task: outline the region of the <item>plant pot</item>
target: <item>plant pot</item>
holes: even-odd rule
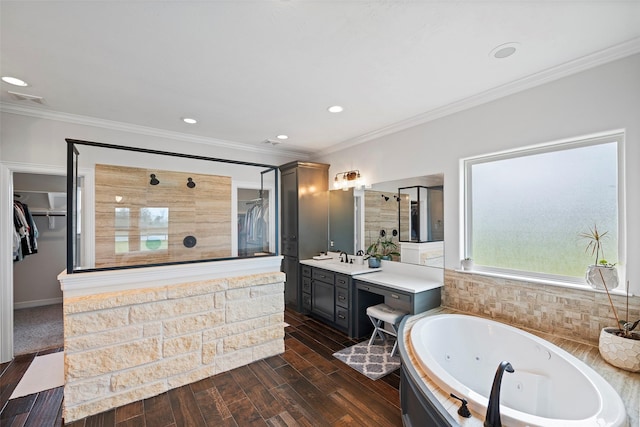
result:
[[[461,260],[461,265],[463,270],[472,270],[474,266],[474,264],[473,260],[469,259],[463,259],[465,260]]]
[[[370,268],[379,268],[381,264],[381,263],[380,259],[374,257],[370,257],[369,259],[368,257],[368,264]]]
[[[595,265],[590,265],[587,269],[585,277],[587,283],[594,289],[605,290],[605,287],[602,280],[604,278],[606,286],[609,290],[614,289],[618,286],[619,282],[616,267],[611,267]]]
[[[632,372],[640,372],[640,334],[632,333],[637,339],[621,337],[614,334],[619,330],[616,328],[602,328],[599,339],[599,351],[604,360],[616,367]]]
[[[383,260],[387,260],[388,261],[392,260],[392,259],[391,255],[385,255],[381,256],[382,261]]]

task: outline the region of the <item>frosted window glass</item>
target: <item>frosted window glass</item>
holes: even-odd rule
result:
[[[530,154],[471,164],[471,224],[471,253],[476,265],[531,272],[583,278],[586,267],[594,261],[584,250],[587,242],[577,236],[596,224],[599,230],[609,232],[604,245],[604,258],[612,263],[618,262],[618,198],[617,142],[608,143]]]

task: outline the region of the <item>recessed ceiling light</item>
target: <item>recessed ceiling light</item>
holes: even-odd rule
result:
[[[489,56],[495,59],[503,59],[512,56],[517,50],[520,44],[515,42],[511,42],[509,43],[501,44],[493,49],[489,54]]]
[[[281,140],[285,140],[289,138],[288,135],[284,134],[279,134],[281,135],[277,135],[276,138]]]
[[[188,118],[186,117],[181,119],[188,124],[196,124],[197,122],[197,120],[192,118]]]
[[[338,105],[335,105],[328,108],[328,111],[332,113],[339,113],[343,111],[344,109],[343,107]]]
[[[3,76],[1,81],[17,86],[19,86],[24,87],[29,85],[24,81],[20,79],[14,77],[8,76]]]

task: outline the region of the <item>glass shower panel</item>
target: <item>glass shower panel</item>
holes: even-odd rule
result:
[[[277,213],[277,168],[271,166],[111,145],[73,140],[81,154],[82,167],[94,169],[95,195],[95,223],[94,268],[107,269],[160,264],[219,260],[237,257],[277,255],[276,235]],[[252,189],[252,195],[240,198],[238,190],[242,185]],[[240,226],[244,231],[242,238],[238,233]]]

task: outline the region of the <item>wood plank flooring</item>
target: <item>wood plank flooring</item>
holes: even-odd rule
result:
[[[285,353],[169,391],[157,396],[110,410],[66,425],[72,427],[161,427],[204,426],[401,426],[398,371],[376,381],[371,380],[331,356],[334,352],[356,343],[345,335],[306,316],[287,310],[284,319],[290,326],[285,328]],[[42,426],[63,426],[61,418],[62,387],[22,398],[6,401],[35,355],[27,355],[1,366],[0,423],[3,427]]]

